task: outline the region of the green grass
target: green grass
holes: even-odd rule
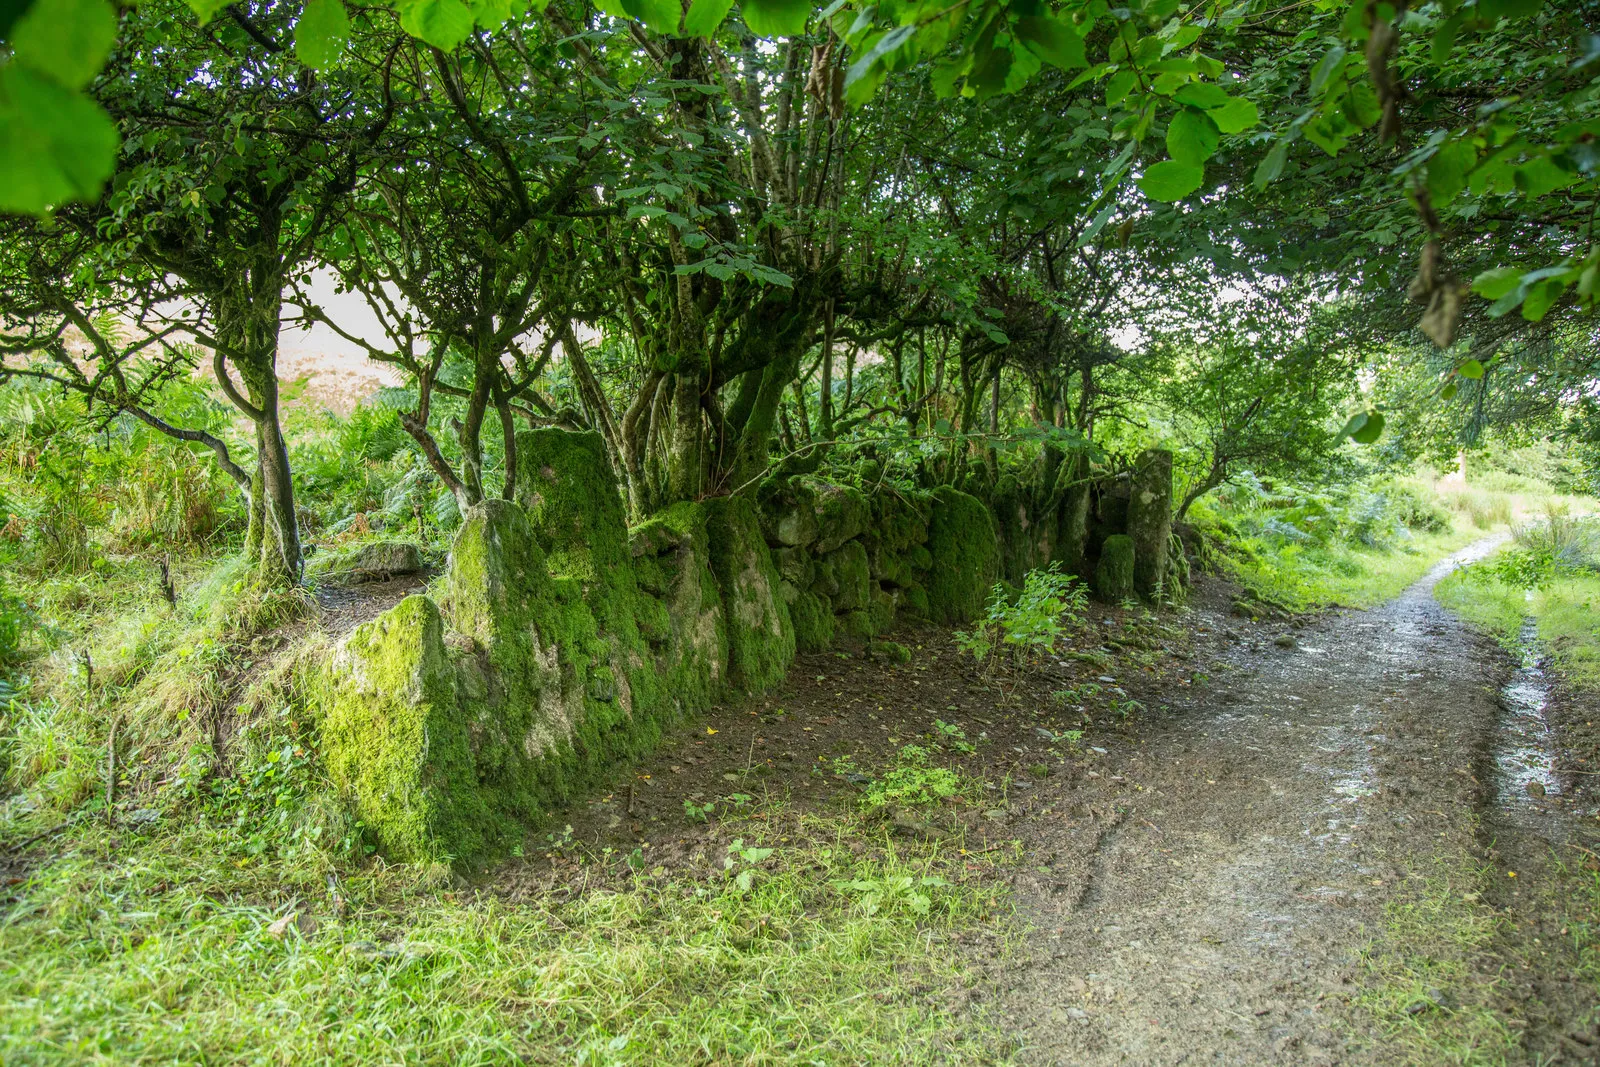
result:
[[[1505,1017],[1493,948],[1509,920],[1481,899],[1491,869],[1464,855],[1450,859],[1435,857],[1433,864],[1414,871],[1400,897],[1387,907],[1381,934],[1363,956],[1370,980],[1359,1001],[1403,1051],[1406,1062],[1472,1064],[1504,1063],[1518,1048],[1517,1034]]]
[[[1572,683],[1584,689],[1600,689],[1600,620],[1595,619],[1594,606],[1600,602],[1600,575],[1583,574],[1558,577],[1547,589],[1528,590],[1476,574],[1465,568],[1447,577],[1436,589],[1437,599],[1472,625],[1493,635],[1509,648],[1516,649],[1519,633],[1526,617],[1536,619],[1540,643],[1553,655],[1558,670]]]
[[[1266,551],[1222,555],[1222,567],[1230,578],[1276,602],[1300,611],[1325,606],[1369,607],[1392,599],[1443,558],[1484,536],[1482,531],[1470,527],[1439,533],[1419,534],[1402,545],[1390,548],[1374,548],[1337,542],[1324,545],[1286,545]]]
[[[524,900],[451,886],[443,873],[397,868],[344,873],[306,852],[298,860],[260,864],[238,851],[234,836],[207,829],[170,827],[147,839],[87,826],[70,838],[67,853],[32,874],[0,919],[0,1063],[745,1064],[997,1062],[1004,1057],[996,1032],[948,1009],[949,999],[974,979],[944,943],[951,931],[997,922],[997,892],[960,881],[958,862],[928,847],[899,852],[881,840],[858,855],[851,847],[852,823],[810,820],[807,846],[717,855],[699,875],[652,873],[642,853],[590,859],[596,885],[567,896],[537,890]],[[317,918],[315,930],[272,936],[269,923],[303,911]],[[343,918],[330,905],[329,875],[346,905]],[[632,863],[639,871],[619,878],[618,865]]]

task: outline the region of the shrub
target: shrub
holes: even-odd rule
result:
[[[1051,563],[1047,569],[1029,571],[1014,602],[1009,599],[1004,584],[995,584],[984,617],[974,631],[956,633],[957,645],[981,663],[994,664],[996,652],[1008,652],[1015,668],[1027,669],[1038,665],[1044,658],[1055,655],[1059,643],[1082,628],[1088,596],[1086,588],[1073,577],[1061,574],[1057,563]]]

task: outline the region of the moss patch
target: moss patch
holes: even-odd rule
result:
[[[503,844],[515,831],[501,815],[488,809],[479,791],[466,724],[457,712],[455,677],[445,648],[442,621],[436,605],[424,596],[413,596],[351,633],[326,668],[321,743],[325,764],[334,783],[353,800],[355,809],[385,857],[404,862],[471,861]]]
[[[789,612],[778,593],[780,578],[767,549],[754,503],[742,498],[722,498],[706,502],[711,567],[720,588],[728,640],[728,682],[743,692],[758,692],[780,683],[795,651],[795,635]]]
[[[998,563],[998,541],[993,518],[988,508],[977,498],[949,487],[942,487],[935,491],[930,525],[928,547],[933,560],[925,583],[929,618],[937,622],[966,622],[979,615],[996,576]]]
[[[1134,579],[1135,551],[1133,539],[1125,534],[1115,534],[1105,539],[1095,574],[1095,591],[1102,599],[1115,604],[1134,596]]]

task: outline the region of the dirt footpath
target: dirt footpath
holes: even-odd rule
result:
[[[1541,879],[1554,878],[1548,842],[1594,832],[1593,801],[1555,781],[1543,796],[1501,787],[1506,741],[1501,693],[1513,666],[1502,651],[1470,633],[1431,596],[1447,562],[1384,608],[1327,617],[1274,642],[1270,631],[1247,631],[1180,700],[1142,694],[1150,709],[1132,738],[1109,744],[1102,770],[1049,779],[1031,818],[1022,823],[1030,867],[1016,882],[1022,913],[1030,928],[1027,965],[1002,1004],[1026,1064],[1369,1063],[1403,1058],[1358,1000],[1374,979],[1361,954],[1383,931],[1386,905],[1413,896],[1431,861],[1466,856],[1522,875],[1484,904],[1511,918],[1511,928],[1535,937],[1549,905],[1539,894]],[[1485,982],[1501,974],[1528,1061],[1580,1063],[1600,1059],[1590,990],[1550,977],[1572,961],[1552,959],[1546,976],[1516,960],[1485,960]],[[1567,939],[1543,929],[1551,953]]]

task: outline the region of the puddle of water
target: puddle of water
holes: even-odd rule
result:
[[[1506,806],[1529,805],[1561,793],[1560,783],[1554,771],[1554,746],[1546,711],[1549,698],[1549,682],[1540,664],[1536,621],[1530,618],[1525,620],[1519,636],[1521,664],[1501,691],[1502,714],[1495,755],[1498,772],[1498,800]]]

